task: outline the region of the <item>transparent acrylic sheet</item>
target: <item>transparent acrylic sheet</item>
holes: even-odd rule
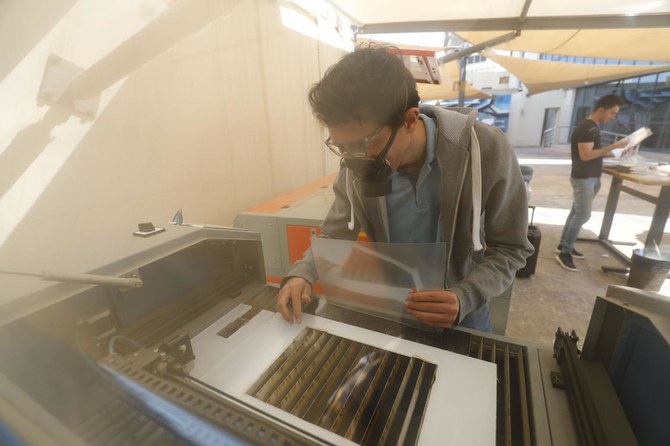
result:
[[[338,240],[318,237],[312,237],[311,244],[319,277],[319,282],[324,292],[324,296],[329,302],[425,330],[434,330],[406,312],[404,304],[410,289],[444,289],[444,284],[446,243],[417,243],[397,244]]]

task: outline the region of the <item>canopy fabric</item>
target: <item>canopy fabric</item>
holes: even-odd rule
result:
[[[670,11],[670,3],[666,0],[563,0],[559,1],[551,0],[472,0],[465,2],[434,0],[414,0],[410,2],[394,0],[330,0],[328,1],[356,22],[362,25],[393,24],[397,23],[402,24],[406,32],[418,32],[418,25],[441,25],[443,21],[479,21],[502,18],[519,18],[527,5],[527,21],[532,25],[533,19],[541,17],[564,18],[569,19],[583,17],[602,17],[625,16],[631,18],[641,15],[666,14]],[[454,31],[454,29],[441,29],[424,27],[423,31]],[[480,25],[468,23],[471,29],[482,29]],[[393,32],[391,31],[379,31],[379,28],[371,27],[376,32]]]
[[[611,65],[556,62],[540,60],[535,60],[498,55],[493,51],[486,51],[485,55],[506,69],[520,80],[526,87],[530,95],[561,88],[572,88],[619,79],[656,73],[670,71],[670,65]]]
[[[508,42],[497,45],[495,49],[575,56],[661,62],[670,62],[670,28],[651,28],[649,29],[581,29],[542,31],[534,30],[522,31],[521,35]],[[460,37],[474,45],[488,41],[505,33],[504,31],[487,31],[469,32],[457,32]]]
[[[441,84],[430,84],[420,83],[416,85],[421,99],[426,100],[440,99],[447,100],[458,99],[459,95],[459,67],[458,62],[454,61],[446,64],[440,65],[439,70],[440,70]],[[470,83],[466,82],[464,88],[464,98],[469,99],[478,99],[490,97],[491,96],[474,87]]]
[[[441,0],[415,0],[411,2],[380,0],[328,0],[331,4],[348,16],[358,27],[360,32],[372,37],[376,34],[422,32],[453,32],[474,46],[482,44],[482,48],[464,50],[464,56],[485,49],[492,49],[582,57],[665,63],[670,61],[670,0],[655,1],[625,0],[526,0],[471,0],[467,2],[445,2]],[[498,56],[495,60],[521,80],[532,94],[557,88],[575,87],[667,70],[658,66],[603,65],[594,60],[592,65],[551,64],[547,62],[525,61]],[[492,39],[509,35],[511,40],[493,45]],[[422,87],[427,97],[436,86]],[[446,84],[443,89],[454,91]]]

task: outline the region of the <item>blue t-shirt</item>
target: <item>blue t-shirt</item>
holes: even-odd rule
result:
[[[391,243],[430,243],[443,241],[440,222],[441,192],[441,178],[440,171],[435,155],[437,132],[437,124],[429,117],[421,113],[420,117],[423,121],[426,129],[426,155],[423,166],[417,176],[401,172],[392,173],[392,193],[386,197]]]

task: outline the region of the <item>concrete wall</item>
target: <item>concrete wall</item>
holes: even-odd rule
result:
[[[472,85],[486,93],[499,94],[507,94],[517,92],[520,85],[519,80],[503,68],[488,59],[487,61],[479,63],[467,65],[469,71],[467,73],[466,78]]]
[[[238,212],[317,179],[337,167],[323,148],[324,132],[311,115],[305,91],[344,53],[282,26],[277,2],[264,0],[191,0],[187,1],[147,0],[128,2],[53,0],[4,0],[0,6],[0,53],[7,54],[0,63],[0,269],[29,270],[53,268],[64,257],[77,257],[85,265],[87,257],[113,243],[119,233],[130,234],[140,222],[151,221],[159,227],[171,219],[177,209],[182,207],[186,222],[231,225]],[[52,53],[86,70],[97,66],[100,73],[89,80],[89,87],[102,90],[95,119],[86,122],[72,114],[71,108],[38,103],[37,98],[47,59]],[[171,8],[183,8],[171,20],[164,20]]]
[[[511,98],[509,122],[507,135],[514,147],[535,147],[540,146],[542,135],[542,127],[546,108],[558,108],[557,122],[559,126],[567,126],[570,122],[570,116],[574,101],[574,90],[557,90],[529,96],[524,92],[513,94]]]

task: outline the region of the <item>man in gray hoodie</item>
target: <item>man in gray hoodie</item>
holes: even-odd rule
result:
[[[310,89],[309,98],[314,115],[327,127],[329,134],[326,145],[343,160],[334,186],[335,200],[321,227],[327,237],[354,241],[362,229],[370,241],[392,243],[446,243],[446,260],[443,290],[409,290],[405,306],[406,312],[428,326],[446,328],[457,325],[491,332],[488,303],[491,298],[501,295],[511,284],[517,270],[525,265],[525,259],[534,252],[527,238],[527,194],[516,158],[508,141],[499,129],[476,121],[474,115],[432,106],[420,106],[414,78],[393,49],[377,46],[358,47],[326,71],[324,78]],[[309,250],[283,280],[277,301],[277,309],[288,323],[302,322],[301,304],[309,302],[313,286],[318,279],[313,255]]]

